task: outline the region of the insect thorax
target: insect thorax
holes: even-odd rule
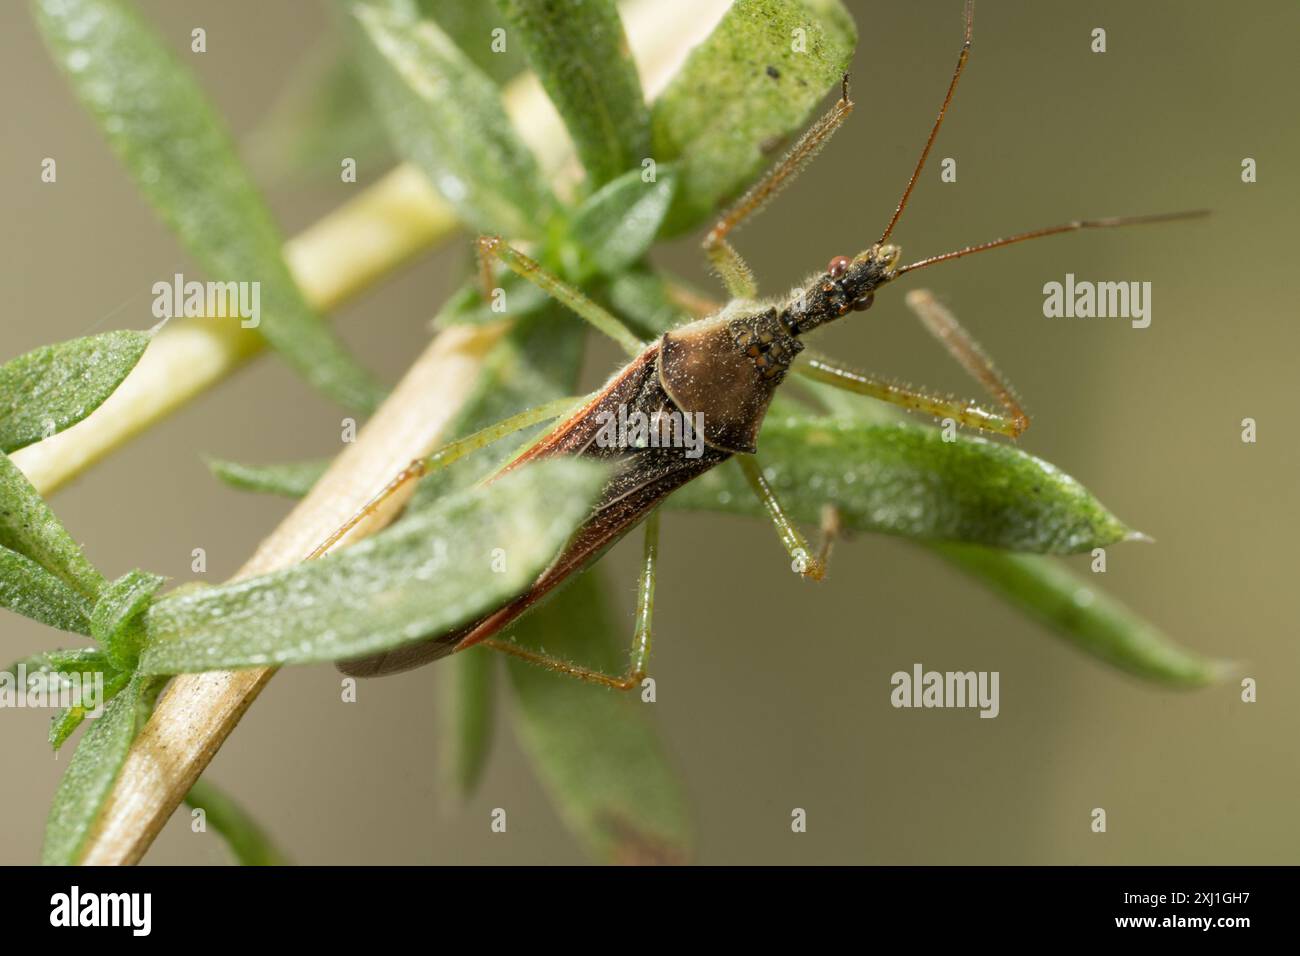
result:
[[[782,320],[780,311],[773,307],[754,314],[739,316],[731,320],[728,326],[733,345],[751,361],[761,378],[775,384],[780,382],[796,356],[804,347]]]
[[[734,301],[716,315],[677,328],[664,335],[659,354],[660,378],[665,390],[679,410],[704,415],[706,440],[712,447],[731,452],[752,452],[770,400],[803,346],[798,336],[849,312],[869,307],[875,288],[893,278],[894,255],[878,259],[876,246],[852,260],[836,258],[836,275],[826,271],[814,277],[786,301],[774,304]]]

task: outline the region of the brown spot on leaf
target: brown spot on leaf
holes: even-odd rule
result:
[[[685,848],[643,831],[630,821],[618,814],[606,813],[602,815],[602,825],[614,841],[613,860],[618,865],[644,866],[649,865],[683,865],[689,862],[689,855]]]

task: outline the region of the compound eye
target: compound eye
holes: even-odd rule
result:
[[[852,311],[865,311],[871,307],[874,301],[874,292],[870,292],[865,295],[855,299],[851,306]]]
[[[839,279],[845,275],[851,263],[850,259],[844,256],[836,256],[830,260],[827,270],[829,276],[833,279]]]

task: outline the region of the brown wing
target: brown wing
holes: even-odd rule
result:
[[[502,469],[502,473],[532,460],[559,455],[574,455],[612,462],[615,466],[590,515],[556,559],[525,592],[501,608],[464,627],[419,643],[336,665],[345,674],[361,677],[379,676],[409,670],[475,644],[500,632],[573,574],[585,568],[622,537],[672,491],[730,457],[730,453],[705,446],[700,457],[689,458],[684,448],[631,448],[601,445],[597,440],[606,413],[641,411],[647,415],[677,409],[660,384],[657,366],[659,347],[656,343],[621,370],[591,402]]]

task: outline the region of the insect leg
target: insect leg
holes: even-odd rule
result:
[[[1001,411],[990,410],[973,401],[926,391],[865,374],[843,367],[819,357],[814,357],[796,366],[796,371],[803,376],[849,391],[940,418],[949,418],[965,426],[1018,438],[1027,429],[1029,420],[1011,386],[996,368],[991,359],[949,311],[927,291],[917,290],[907,294],[906,302],[925,326],[969,374],[983,385],[1001,406]]]
[[[918,389],[908,385],[869,375],[817,358],[796,365],[795,369],[801,376],[857,394],[864,395],[911,410],[919,411],[939,419],[949,418],[964,426],[1014,437],[1022,433],[1027,425],[1027,419],[1018,420],[988,409],[970,400]]]
[[[635,629],[630,651],[628,670],[621,676],[611,675],[525,648],[512,642],[492,638],[482,641],[483,645],[561,674],[614,689],[629,690],[639,686],[646,676],[651,646],[651,626],[658,555],[659,516],[657,509],[646,519],[642,570],[638,590]]]
[[[731,244],[722,238],[714,238],[715,233],[711,232],[704,242],[704,248],[714,270],[721,279],[730,297],[740,299],[755,299],[758,295],[757,281],[750,267]]]
[[[834,505],[827,503],[822,506],[820,527],[821,535],[817,560],[825,573],[828,569],[831,552],[835,543],[840,536],[842,529],[840,512]]]
[[[611,338],[631,356],[639,355],[646,346],[621,320],[586,296],[578,289],[546,270],[537,262],[510,246],[498,236],[480,236],[476,242],[485,283],[491,284],[488,256],[497,258],[518,275],[541,288],[601,332]]]
[[[825,566],[819,558],[814,558],[802,535],[786,515],[785,511],[769,485],[755,456],[741,454],[734,457],[755,494],[763,505],[791,559],[793,570],[814,580],[821,580],[825,573]]]
[[[757,213],[812,160],[853,109],[847,73],[842,80],[842,96],[833,107],[807,130],[781,160],[724,212],[707,235],[703,243],[704,250],[732,297],[750,299],[757,296],[757,286],[751,270],[726,237],[747,218]]]
[[[308,560],[316,558],[331,548],[353,528],[377,511],[406,485],[506,436],[535,424],[558,417],[585,399],[569,396],[527,410],[444,446],[426,458],[414,460],[332,534],[308,555]]]
[[[997,400],[1011,422],[1016,436],[1029,426],[1029,420],[1008,380],[999,372],[992,360],[949,310],[937,301],[928,290],[914,290],[905,295],[905,301],[929,332],[940,342],[965,370]]]

